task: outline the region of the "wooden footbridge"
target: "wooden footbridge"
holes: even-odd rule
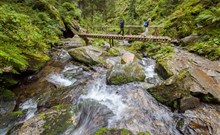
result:
[[[76,34],[83,38],[86,42],[87,44],[88,40],[87,38],[94,38],[109,39],[110,43],[110,45],[114,45],[113,39],[114,41],[114,39],[118,40],[122,40],[137,41],[145,41],[162,42],[171,42],[175,43],[176,41],[177,40],[172,40],[170,37],[166,36],[158,36],[158,28],[161,28],[157,26],[152,27],[150,28],[154,28],[154,30],[153,35],[148,36],[136,35],[130,35],[132,34],[121,36],[123,35],[111,34],[107,34],[107,31],[106,34],[97,34],[85,33],[81,33],[77,32]],[[130,25],[129,26],[129,31],[130,33],[130,28],[140,28],[140,26],[134,26],[134,27]],[[87,41],[85,40],[86,38],[87,40]],[[105,28],[107,28],[106,26]]]

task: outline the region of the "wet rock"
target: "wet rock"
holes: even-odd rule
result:
[[[126,129],[113,129],[115,128],[110,129],[104,128],[99,129],[96,133],[96,135],[134,135],[132,132]],[[138,135],[142,135],[141,134],[138,134]],[[144,135],[146,134],[142,134],[143,135]]]
[[[26,116],[26,112],[24,111],[14,111],[16,112],[11,112],[7,114],[3,115],[0,115],[0,122],[1,120],[0,127],[0,134],[6,134],[8,131],[9,130],[13,127],[19,124],[24,120]]]
[[[177,127],[181,132],[183,134],[202,134],[206,135],[217,134],[215,135],[220,134],[220,123],[219,125],[220,117],[220,113],[218,110],[220,106],[218,105],[209,105],[201,104],[200,106],[192,110],[188,110],[184,112],[182,117],[181,115],[181,118],[177,120]]]
[[[190,92],[188,84],[189,77],[189,73],[187,70],[183,70],[179,75],[175,75],[171,77],[165,81],[161,84],[152,88],[146,90],[149,92],[153,95],[153,97],[157,99],[160,102],[166,105],[171,107],[175,108],[179,105],[176,105],[177,101],[178,100],[184,97],[186,97],[190,95]]]
[[[139,64],[138,65],[137,58],[134,62],[125,64],[117,64],[115,65],[108,71],[107,76],[107,84],[109,84],[118,85],[127,83],[135,81],[144,81],[146,76],[145,75],[143,70]]]
[[[64,48],[69,49],[81,47],[85,46],[84,45],[83,41],[84,42],[78,35],[76,35],[72,38],[68,38],[64,39],[61,40],[61,44]]]
[[[169,69],[171,68],[167,65],[167,61],[164,59],[159,59],[159,61],[158,59],[155,67],[155,71],[164,79],[167,79],[173,75],[173,72]]]
[[[158,76],[154,75],[153,77],[146,78],[146,81],[151,84],[156,84],[160,81],[157,80],[160,80]]]
[[[101,47],[104,51],[108,51],[110,48],[110,44],[106,42],[105,41],[104,45],[101,46]]]
[[[200,104],[200,100],[198,98],[191,96],[187,97],[185,97],[180,100],[180,110],[185,111],[186,110],[195,108],[199,106]]]
[[[209,76],[203,71],[199,68],[195,66],[193,66],[190,68],[190,72],[192,77],[198,85],[199,84],[203,89],[203,91],[200,91],[201,93],[206,94],[210,93],[211,94],[220,102],[220,85],[217,83],[216,82],[213,78]],[[194,89],[191,89],[192,92],[197,92],[199,91],[194,91]],[[204,91],[206,92],[203,92]]]
[[[12,91],[4,89],[3,89],[1,90],[0,91],[0,115],[6,114],[12,112],[14,110],[16,103],[16,99],[15,95]]]
[[[93,134],[97,131],[96,130],[102,127],[106,127],[108,124],[108,119],[113,116],[113,114],[111,110],[107,107],[95,101],[90,100],[86,100],[79,105],[79,110],[81,110],[79,121],[78,120],[77,127],[78,127],[74,132],[75,134],[79,134],[88,135]]]
[[[53,108],[39,114],[26,121],[14,130],[11,130],[10,133],[11,134],[25,135],[25,134],[29,135],[32,134],[36,135],[43,134],[60,134],[64,132],[68,127],[72,125],[76,125],[77,119],[76,115],[72,109],[71,108],[72,105],[61,105],[53,107]]]
[[[110,57],[106,59],[106,66],[107,68],[111,68],[113,66],[117,64],[120,64],[121,62],[121,57]]]
[[[68,51],[69,53],[74,59],[87,65],[93,65],[97,64],[101,62],[101,58],[100,57],[102,54],[103,53],[102,50],[99,49],[95,47],[91,46],[87,46],[85,47],[81,47],[73,49],[72,49]]]
[[[127,51],[117,47],[113,47],[109,49],[108,54],[110,56],[121,56],[125,53],[129,51]]]
[[[122,62],[120,63],[125,64],[134,62],[135,58],[135,55],[129,52],[127,52],[123,54],[122,57]]]
[[[194,95],[198,97],[202,100],[204,96],[211,94],[214,98],[209,98],[209,102],[219,102],[220,100],[220,86],[219,82],[220,74],[220,65],[219,61],[211,61],[207,59],[203,58],[185,51],[177,49],[175,49],[175,53],[171,56],[170,56],[157,60],[158,64],[156,66],[156,70],[159,74],[161,76],[165,79],[166,79],[175,74],[179,74],[182,70],[187,69],[188,69],[190,75],[189,76],[183,83],[189,87],[190,92]],[[203,96],[199,95],[203,94]]]

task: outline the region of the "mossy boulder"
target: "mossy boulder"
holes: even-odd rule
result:
[[[16,103],[16,98],[15,94],[11,91],[6,89],[2,89],[1,91],[0,89],[0,114],[3,115],[1,114],[6,114],[12,112],[14,110]]]
[[[101,63],[102,59],[101,61],[101,56],[103,53],[103,51],[102,50],[92,46],[84,46],[86,47],[82,47],[71,49],[68,51],[72,58],[76,60],[85,64],[86,65],[94,65],[100,63]]]
[[[173,72],[171,71],[169,65],[168,67],[167,59],[166,59],[160,58],[162,59],[158,59],[155,67],[155,71],[164,79],[168,79],[169,77],[173,76]]]
[[[136,60],[130,63],[124,64],[117,64],[112,67],[107,73],[107,84],[119,85],[124,84],[135,81],[144,81],[146,76],[141,66],[138,64],[137,59]]]
[[[162,84],[146,90],[151,93],[153,96],[155,98],[160,102],[164,104],[173,108],[178,108],[179,106],[179,100],[183,98],[184,97],[188,97],[190,94],[190,85],[189,85],[191,80],[190,77],[190,75],[187,69],[185,69],[177,75],[174,75],[162,83]]]
[[[26,121],[18,127],[10,132],[10,134],[16,134],[20,133],[25,134],[46,134],[44,135],[53,134],[62,134],[67,128],[71,126],[73,129],[75,125],[76,127],[77,119],[77,115],[74,113],[76,112],[72,107],[72,105],[57,105],[50,109],[37,115]]]

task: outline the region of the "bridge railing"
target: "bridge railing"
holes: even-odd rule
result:
[[[119,26],[110,26],[106,25],[104,26],[95,26],[88,28],[87,29],[87,33],[90,33],[90,30],[94,31],[99,34],[117,34],[120,30]],[[143,26],[139,25],[126,25],[124,26],[125,34],[128,35],[139,35],[145,31],[145,28]],[[149,32],[147,33],[148,35],[159,36],[159,34],[160,30],[164,27],[163,26],[151,25],[153,26],[149,26]]]

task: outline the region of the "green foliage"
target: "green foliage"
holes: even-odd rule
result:
[[[0,3],[0,76],[0,84],[5,86],[11,84],[10,82],[7,82],[7,74],[17,74],[26,70],[35,71],[39,69],[49,58],[45,53],[46,50],[50,49],[50,45],[52,45],[58,42],[60,37],[62,34],[61,30],[65,30],[65,25],[63,24],[67,22],[71,25],[74,19],[79,19],[81,12],[77,7],[76,2],[72,2],[71,0],[61,0],[57,1],[51,0],[40,0],[36,1],[32,0],[17,1],[9,0],[2,0]]]
[[[1,89],[0,91],[0,95],[1,101],[3,99],[5,101],[11,100],[15,99],[15,95],[12,91],[5,89]]]
[[[146,43],[140,42],[133,42],[130,48],[130,50],[140,52],[146,52],[148,56],[152,57],[156,59],[158,59],[158,58],[170,55],[173,51],[173,47],[170,46],[170,43],[160,43],[150,42]]]

